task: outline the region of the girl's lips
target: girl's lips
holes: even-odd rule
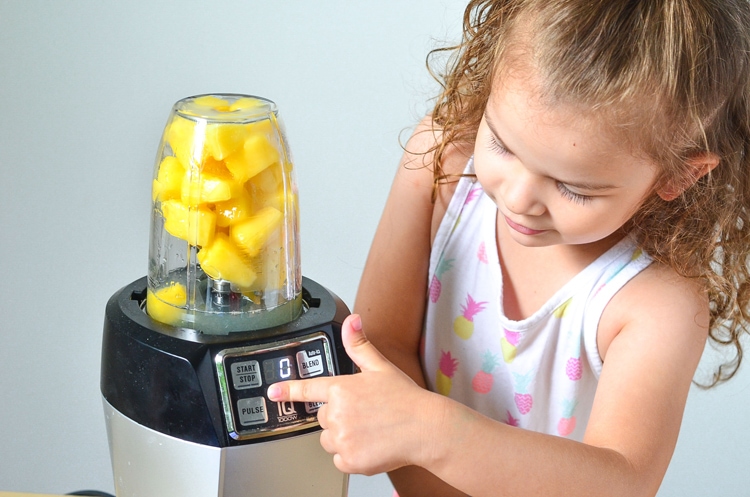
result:
[[[522,234],[527,235],[536,235],[541,234],[546,232],[548,230],[536,230],[528,228],[522,225],[516,223],[511,220],[506,216],[504,216],[507,224],[514,230]]]

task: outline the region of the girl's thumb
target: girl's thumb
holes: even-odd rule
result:
[[[371,370],[379,370],[388,365],[388,361],[383,356],[367,338],[362,328],[362,324],[361,317],[356,314],[352,314],[345,319],[342,325],[342,340],[348,355],[362,371]]]

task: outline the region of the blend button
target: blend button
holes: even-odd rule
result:
[[[307,378],[320,375],[324,373],[325,369],[323,357],[324,357],[320,349],[310,350],[311,351],[303,350],[297,352],[296,356],[299,372],[301,378]]]

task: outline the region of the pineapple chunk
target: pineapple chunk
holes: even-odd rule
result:
[[[201,155],[198,150],[194,150],[196,122],[182,117],[176,116],[172,121],[166,133],[168,142],[174,154],[182,163],[186,167],[196,164],[201,163]]]
[[[167,286],[159,289],[153,292],[150,288],[147,293],[147,302],[146,306],[147,312],[152,318],[163,323],[173,325],[179,322],[183,313],[186,302],[186,290],[185,286],[179,283],[174,282]]]
[[[216,214],[212,211],[204,207],[194,208],[190,208],[178,200],[169,200],[162,202],[161,207],[165,221],[164,227],[167,232],[178,238],[185,240],[191,245],[203,247],[211,243],[215,233],[216,225]]]
[[[181,162],[175,157],[171,156],[166,156],[160,164],[156,179],[153,185],[153,199],[161,201],[172,199],[180,197],[182,181],[185,175],[185,169]]]
[[[215,210],[217,217],[217,226],[222,227],[226,227],[248,218],[253,211],[253,201],[248,192],[241,188],[238,193],[228,200],[215,203]]]
[[[279,162],[280,157],[277,149],[269,141],[266,137],[260,134],[254,134],[247,139],[242,148],[230,156],[226,158],[226,166],[238,182],[243,183],[256,175],[271,165]]]
[[[256,274],[245,259],[240,251],[230,239],[226,235],[219,233],[216,236],[212,244],[201,249],[198,253],[197,257],[203,271],[212,278],[227,280],[242,290],[250,288],[256,278]]]
[[[278,232],[266,242],[266,248],[267,252],[263,256],[252,259],[253,263],[253,269],[257,274],[257,278],[252,286],[251,290],[255,292],[263,292],[263,293],[281,290],[287,281],[286,248],[279,233]]]
[[[230,237],[244,253],[247,257],[255,257],[260,251],[268,240],[281,225],[283,218],[282,212],[272,207],[265,207],[249,218],[230,227]]]
[[[258,99],[249,97],[244,97],[238,99],[229,106],[229,111],[234,111],[239,110],[250,109],[263,106],[264,102]]]
[[[230,109],[230,105],[228,101],[212,95],[204,95],[193,100],[193,103],[198,106],[211,108],[211,109],[219,111],[226,111]]]
[[[247,139],[249,130],[248,125],[231,123],[209,123],[206,127],[206,136],[205,145],[207,149],[207,153],[217,160],[223,160],[243,147],[244,143]]]
[[[192,206],[208,203],[224,201],[230,199],[235,191],[238,191],[240,187],[229,177],[213,174],[205,170],[200,172],[195,171],[191,174],[185,175],[181,186],[181,200],[186,204]]]
[[[282,169],[278,163],[273,167],[269,167],[265,169],[258,174],[251,178],[247,184],[248,189],[252,188],[259,189],[267,193],[278,193],[283,194],[284,189]]]

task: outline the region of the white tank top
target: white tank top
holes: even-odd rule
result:
[[[605,307],[615,293],[632,278],[652,262],[627,236],[570,280],[534,314],[520,321],[509,320],[503,312],[502,277],[496,241],[497,207],[474,178],[466,177],[461,179],[438,230],[432,249],[428,280],[429,288],[421,352],[423,371],[429,389],[450,397],[496,420],[535,431],[581,440],[586,428],[602,364],[596,340],[599,321]],[[469,160],[466,172],[473,173],[473,161]]]

